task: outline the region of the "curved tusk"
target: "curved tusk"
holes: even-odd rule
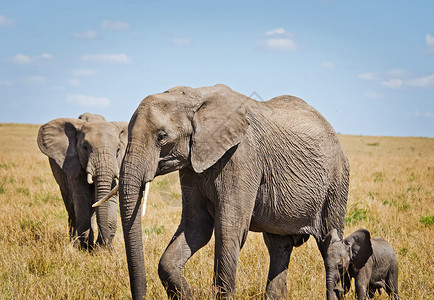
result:
[[[93,179],[91,174],[89,173],[87,173],[87,181],[89,184],[93,184]]]
[[[142,216],[144,216],[146,211],[147,200],[149,193],[150,186],[150,182],[147,182],[145,185],[145,189],[143,198],[142,211]]]
[[[109,194],[108,194],[100,200],[96,202],[92,205],[92,207],[96,207],[99,206],[104,203],[117,193],[119,189],[119,185],[116,185],[110,192]]]

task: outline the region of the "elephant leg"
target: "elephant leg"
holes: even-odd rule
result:
[[[75,213],[77,217],[76,224],[76,228],[79,242],[81,247],[85,249],[92,249],[94,245],[94,234],[91,227],[91,217],[90,208],[83,207],[80,203],[80,201],[76,201],[74,208],[75,208]]]
[[[264,240],[270,256],[270,263],[265,298],[268,299],[286,299],[287,291],[287,282],[286,280],[290,258],[294,243],[291,236],[282,236],[269,233],[263,233]]]
[[[53,159],[49,158],[50,167],[51,167],[53,175],[56,181],[59,186],[64,204],[68,214],[68,221],[69,235],[71,241],[77,236],[76,224],[76,220],[72,198],[72,191],[69,190],[68,184],[67,177],[64,172],[57,164]]]
[[[163,254],[159,262],[158,273],[161,281],[165,288],[170,299],[188,299],[193,298],[193,291],[192,289],[182,274],[182,269],[186,262],[195,252],[208,243],[212,235],[213,227],[213,219],[207,210],[206,203],[201,197],[195,189],[189,188],[182,186],[183,209],[180,226]]]
[[[71,241],[75,239],[77,237],[76,218],[72,201],[70,198],[70,196],[67,192],[63,192],[61,187],[61,192],[67,212],[68,212],[68,222],[69,236]]]
[[[61,194],[64,201],[65,207],[68,213],[68,222],[69,236],[71,241],[75,238],[77,237],[76,220],[73,203],[71,198],[68,192],[63,190],[61,186],[60,188],[61,190]]]
[[[388,276],[386,280],[386,285],[385,290],[391,299],[398,300],[400,299],[398,289],[398,272],[397,261],[395,270],[391,271]]]
[[[247,237],[253,208],[239,200],[235,207],[226,203],[219,207],[215,217],[215,246],[214,269],[214,280],[217,290],[217,299],[235,299],[235,285],[237,266],[240,251]]]
[[[350,291],[351,287],[351,278],[348,271],[346,271],[343,275],[343,281],[344,295],[348,293]]]
[[[360,300],[364,300],[366,299],[368,295],[368,291],[369,281],[364,278],[358,277],[360,278],[356,278],[355,283],[355,289],[356,299]]]
[[[92,213],[91,204],[91,194],[89,186],[86,182],[82,182],[79,177],[77,178],[69,178],[69,186],[71,191],[75,217],[75,226],[80,244],[80,247],[86,249],[92,249],[94,245],[94,234],[91,227],[91,217]]]

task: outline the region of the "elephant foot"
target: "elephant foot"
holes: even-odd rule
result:
[[[112,240],[103,239],[101,236],[99,236],[96,242],[96,246],[97,244],[98,246],[110,249],[113,249],[113,245]]]
[[[93,242],[92,244],[89,240],[84,240],[78,239],[73,242],[74,247],[79,248],[77,249],[91,252],[90,251],[94,250],[95,246]]]
[[[264,299],[276,300],[281,299],[286,299],[287,295],[287,291],[286,276],[287,272],[282,272],[282,274],[280,274],[267,284],[266,291],[265,296],[264,294]]]
[[[169,299],[194,299],[194,294],[193,290],[187,282],[184,277],[177,272],[173,273],[169,271],[163,266],[160,261],[158,272],[161,281],[167,293]]]
[[[216,287],[215,288],[216,292],[215,295],[215,299],[219,299],[218,300],[222,299],[227,300],[231,300],[235,299],[235,293],[233,292],[224,291],[222,288]]]
[[[76,236],[72,238],[71,239],[73,243],[74,247],[78,248],[78,249],[87,251],[91,251],[93,250],[95,246],[94,239],[94,235],[92,231],[91,230],[87,230],[77,237],[78,236]]]

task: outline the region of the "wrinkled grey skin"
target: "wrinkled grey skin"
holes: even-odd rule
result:
[[[398,264],[396,256],[391,245],[386,241],[379,237],[370,239],[370,233],[365,229],[360,229],[355,232],[343,240],[339,237],[335,228],[326,236],[323,251],[324,261],[327,272],[326,285],[329,299],[343,299],[343,295],[349,291],[351,284],[351,278],[355,278],[355,283],[356,297],[360,300],[372,298],[377,290],[381,293],[384,289],[390,297],[394,299],[399,299],[398,292]]]
[[[119,198],[133,299],[142,299],[146,293],[146,283],[142,239],[140,207],[144,184],[153,180],[156,176],[179,170],[182,193],[182,217],[178,228],[160,260],[158,272],[169,297],[186,299],[192,297],[193,291],[182,274],[182,269],[189,258],[209,241],[214,230],[215,238],[214,281],[218,291],[217,298],[232,298],[235,294],[235,280],[238,257],[249,230],[262,232],[270,254],[270,265],[265,297],[272,299],[284,298],[287,292],[286,278],[290,256],[293,246],[301,246],[311,234],[319,243],[332,228],[338,228],[342,235],[348,188],[349,166],[333,129],[319,113],[299,98],[288,96],[280,96],[265,102],[258,102],[234,91],[223,85],[193,89],[186,87],[175,87],[164,93],[148,96],[141,103],[133,115],[129,124],[129,139],[120,174]]]
[[[117,205],[117,196],[113,197],[108,201],[95,209],[91,208],[92,204],[106,195],[114,185],[115,178],[118,178],[120,166],[127,142],[127,122],[108,122],[101,116],[87,113],[79,117],[84,119],[61,118],[50,121],[41,127],[38,134],[38,145],[41,151],[49,157],[49,162],[54,176],[59,186],[69,217],[69,224],[70,238],[75,241],[78,236],[79,246],[86,249],[92,249],[94,245],[94,235],[98,227],[98,233],[97,244],[110,246],[116,231]],[[92,177],[93,183],[89,185],[87,177],[89,173]]]

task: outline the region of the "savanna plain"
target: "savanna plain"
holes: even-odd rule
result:
[[[35,140],[40,125],[10,124],[0,124],[0,299],[130,299],[129,280],[120,217],[113,249],[97,249],[90,253],[74,248],[69,240],[67,225],[67,215],[60,192],[49,167],[48,158],[39,151]],[[350,188],[346,216],[345,236],[362,227],[368,229],[372,236],[382,236],[393,246],[399,261],[399,284],[401,299],[434,299],[434,138],[413,138],[353,136],[339,135],[340,140],[351,166]],[[157,273],[158,261],[176,229],[181,215],[181,196],[177,173],[155,178],[151,185],[146,216],[142,220],[145,261],[147,273],[149,299],[165,299],[166,295]],[[288,299],[325,299],[325,273],[322,260],[314,239],[310,238],[308,242],[293,251],[288,274]],[[261,299],[264,294],[268,269],[268,254],[260,233],[251,232],[240,254],[236,284],[237,290],[236,299]],[[213,297],[212,280],[214,239],[189,260],[183,272],[197,292],[197,299],[209,299]],[[354,286],[346,298],[355,300]],[[375,299],[388,299],[385,293]]]

